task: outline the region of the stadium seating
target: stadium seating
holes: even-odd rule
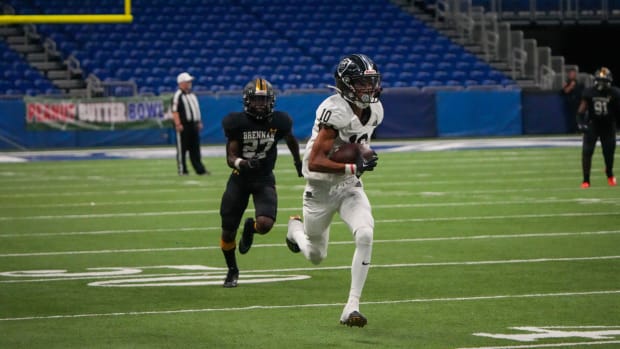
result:
[[[11,49],[4,41],[0,41],[0,71],[2,75],[2,79],[0,79],[0,94],[13,95],[22,95],[53,94],[60,93],[60,90],[54,87],[51,82],[36,69],[28,64],[21,55]]]
[[[176,89],[174,77],[182,71],[188,71],[197,78],[194,85],[203,91],[239,90],[251,77],[264,76],[278,89],[321,88],[333,83],[333,70],[343,54],[364,53],[374,59],[383,73],[383,87],[424,86],[515,85],[512,80],[421,21],[402,11],[387,0],[369,0],[353,2],[346,0],[317,0],[310,3],[304,0],[210,0],[207,4],[199,0],[180,0],[173,2],[158,0],[133,0],[132,5],[134,20],[131,24],[37,24],[38,33],[56,40],[58,49],[66,56],[75,55],[86,75],[92,73],[102,80],[133,80],[143,93],[160,93]],[[62,11],[66,13],[117,13],[123,10],[123,0],[101,0],[97,1],[67,0],[62,2]],[[60,9],[50,8],[48,0],[17,1],[7,1],[20,13],[59,13]]]
[[[574,20],[584,23],[588,22],[593,23],[599,23],[605,20],[612,20],[617,24],[617,18],[609,18],[617,13],[620,5],[617,0],[610,1],[598,0],[580,0],[562,1],[540,0],[512,0],[508,1],[494,0],[471,0],[471,6],[482,6],[486,11],[493,11],[498,14],[498,18],[516,23],[525,23],[538,22],[557,23]],[[436,0],[425,0],[423,4],[433,6]]]

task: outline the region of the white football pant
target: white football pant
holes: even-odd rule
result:
[[[353,176],[338,184],[330,186],[321,182],[306,185],[303,198],[303,223],[296,220],[290,220],[289,225],[288,237],[295,240],[304,256],[314,264],[318,264],[327,256],[327,252],[330,228],[334,214],[338,212],[343,221],[347,224],[354,238],[356,247],[352,262],[351,275],[351,287],[347,309],[358,310],[359,306],[359,300],[368,272],[371,258],[374,224],[370,203],[359,180]]]

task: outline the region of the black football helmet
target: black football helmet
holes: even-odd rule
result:
[[[607,68],[606,67],[602,67],[596,71],[594,75],[594,84],[599,91],[606,90],[610,88],[613,80],[611,71]]]
[[[369,106],[369,104],[378,102],[381,91],[381,76],[376,65],[370,58],[363,54],[353,54],[347,56],[340,61],[337,67],[335,74],[336,88],[343,98],[348,101],[363,109]]]
[[[275,92],[270,82],[262,78],[257,78],[247,83],[243,90],[243,101],[245,113],[255,119],[260,121],[269,119],[273,112],[275,104]]]

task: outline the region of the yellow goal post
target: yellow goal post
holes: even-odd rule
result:
[[[133,17],[131,13],[131,0],[124,0],[124,14],[51,14],[21,15],[0,15],[0,25],[21,24],[25,24],[29,23],[36,24],[64,24],[87,23],[129,23],[133,21]]]

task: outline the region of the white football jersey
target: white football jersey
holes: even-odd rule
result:
[[[382,122],[384,114],[383,107],[380,102],[370,104],[371,114],[367,123],[363,125],[355,114],[347,101],[342,98],[339,94],[334,94],[323,101],[316,110],[316,116],[310,140],[307,142],[303,160],[303,173],[305,178],[310,180],[339,181],[345,179],[345,174],[315,172],[308,169],[308,160],[315,140],[319,131],[319,124],[326,124],[338,131],[338,136],[334,142],[334,146],[330,153],[334,151],[341,145],[345,143],[358,143],[370,146],[371,137],[376,127]]]

